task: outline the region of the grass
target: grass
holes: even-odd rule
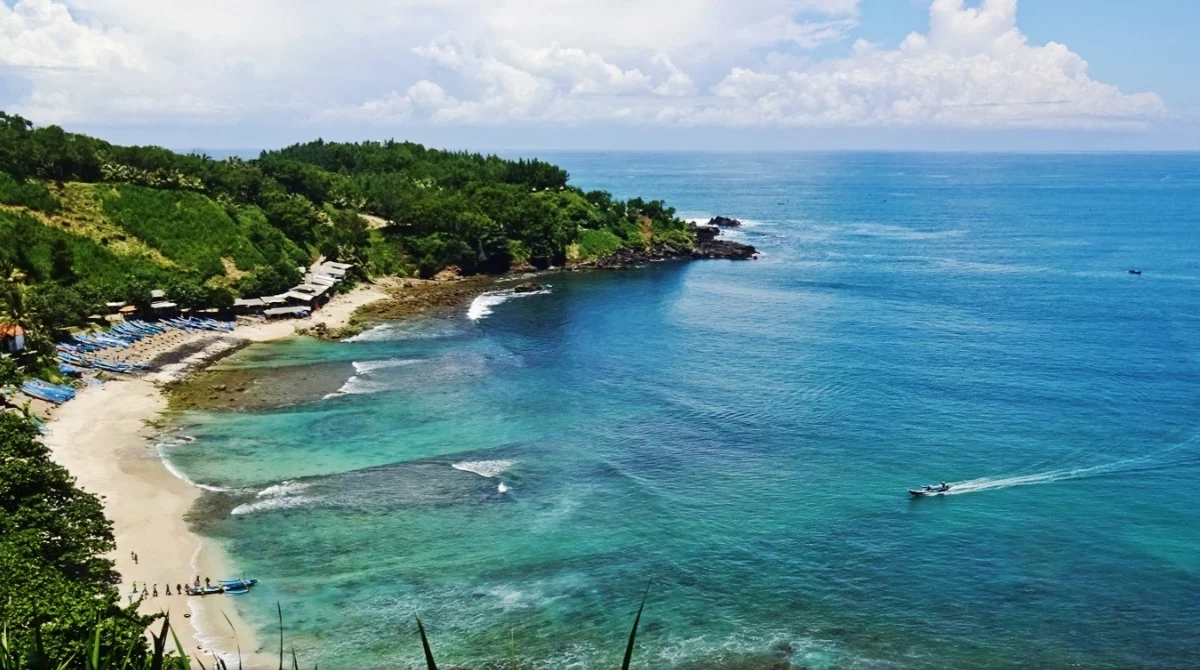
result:
[[[128,275],[157,276],[163,269],[149,258],[119,254],[110,247],[94,240],[89,236],[77,234],[56,226],[47,225],[42,217],[23,211],[0,210],[0,258],[5,258],[19,267],[32,266],[40,276],[34,278],[41,280],[48,278],[53,274],[53,255],[55,246],[64,244],[71,252],[71,264],[76,274],[99,283],[109,283],[123,280]]]
[[[197,270],[205,277],[224,274],[223,257],[231,258],[239,269],[248,270],[267,262],[263,253],[251,242],[243,226],[231,219],[220,205],[203,195],[194,192],[160,190],[121,184],[104,190],[101,194],[104,212],[107,218],[177,263]]]

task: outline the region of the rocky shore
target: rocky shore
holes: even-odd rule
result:
[[[749,260],[757,258],[757,249],[751,245],[718,239],[722,230],[716,225],[696,225],[693,230],[696,242],[692,249],[681,249],[665,244],[656,244],[646,249],[622,249],[601,258],[577,264],[573,267],[580,269],[621,269],[638,266],[650,262],[657,262],[671,260],[699,260],[704,259]],[[740,221],[718,217],[714,221],[718,219],[735,222],[731,226],[740,226]]]

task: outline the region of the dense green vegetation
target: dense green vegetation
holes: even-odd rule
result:
[[[99,620],[103,622],[101,632],[105,647],[132,651],[139,660],[147,654],[140,636],[150,620],[120,606],[114,585],[119,581],[110,561],[102,557],[115,546],[110,522],[104,516],[100,499],[75,487],[73,479],[65,469],[50,460],[48,451],[37,439],[38,431],[33,419],[18,412],[4,412],[0,414],[0,575],[0,621],[10,622],[6,637],[18,647],[34,644],[34,631],[40,626],[40,642],[49,658],[65,659],[74,655],[81,658]]]
[[[217,160],[198,154],[181,155],[159,147],[122,147],[53,126],[37,127],[23,118],[0,112],[0,203],[10,207],[0,213],[0,269],[14,268],[33,286],[47,285],[81,294],[66,302],[98,304],[98,299],[138,301],[147,288],[177,288],[176,302],[196,303],[198,285],[219,305],[235,297],[280,292],[299,279],[296,269],[320,255],[357,264],[365,274],[432,274],[454,265],[464,274],[504,272],[515,266],[545,267],[661,242],[686,249],[693,244],[689,226],[660,201],[620,201],[601,191],[585,192],[568,184],[567,172],[543,161],[509,160],[472,153],[438,151],[408,142],[328,143],[320,140],[263,153],[257,160]],[[73,325],[81,310],[56,310],[50,328]]]

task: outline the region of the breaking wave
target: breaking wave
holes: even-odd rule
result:
[[[386,359],[388,360],[356,361],[352,363],[356,373],[352,376],[335,392],[327,395],[326,399],[343,395],[354,395],[378,393],[386,391],[390,389],[389,385],[369,379],[373,373],[380,370],[405,366],[419,362],[419,359]]]
[[[283,509],[296,507],[312,502],[312,498],[302,495],[308,488],[308,484],[289,480],[268,487],[258,492],[254,501],[239,505],[231,511],[231,515],[242,515],[255,512],[274,509]]]
[[[479,295],[472,302],[467,312],[467,318],[473,321],[477,321],[491,314],[495,307],[511,299],[550,293],[547,289],[520,293],[509,289],[498,291],[490,292]]]
[[[423,340],[443,338],[451,336],[460,331],[460,327],[447,320],[441,319],[424,319],[420,320],[382,324],[354,336],[342,340],[343,343],[378,342],[408,340]]]
[[[234,489],[199,483],[189,478],[172,463],[166,452],[168,448],[189,444],[196,441],[195,437],[184,435],[180,435],[166,438],[155,444],[155,450],[164,466],[173,476],[196,488],[212,492],[230,492]]]
[[[486,478],[491,478],[499,475],[512,467],[517,462],[512,460],[485,460],[481,461],[467,461],[451,464],[453,468],[459,470],[473,473]]]

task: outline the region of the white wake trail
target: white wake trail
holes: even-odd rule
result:
[[[1019,486],[1042,484],[1114,474],[1132,474],[1200,463],[1200,457],[1193,455],[1162,461],[1163,457],[1190,445],[1200,437],[1197,435],[1177,444],[1155,452],[1110,463],[1084,467],[1062,468],[1039,473],[996,478],[983,478],[951,483],[951,488],[941,495],[954,495]],[[1077,452],[1067,459],[1079,457]]]

